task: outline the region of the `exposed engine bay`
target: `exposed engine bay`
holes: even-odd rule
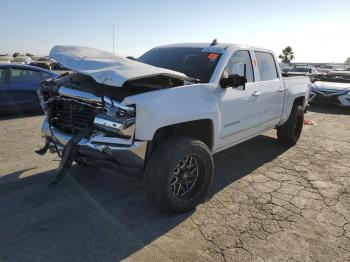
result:
[[[73,162],[89,164],[108,163],[113,162],[124,167],[143,168],[146,154],[147,142],[135,139],[136,104],[126,105],[122,103],[126,97],[143,93],[181,86],[193,83],[197,81],[177,71],[156,67],[121,57],[99,50],[84,47],[56,46],[50,51],[50,56],[67,68],[74,72],[66,73],[55,79],[50,79],[42,82],[39,92],[42,107],[46,115],[42,128],[42,132],[46,138],[45,146],[36,153],[45,154],[47,150],[58,153],[61,158],[60,165],[54,185],[62,178]]]
[[[74,73],[63,74],[62,76],[54,80],[50,80],[43,83],[42,91],[43,95],[47,90],[48,85],[54,85],[52,86],[58,88],[61,86],[66,86],[78,90],[88,92],[100,97],[105,96],[121,101],[128,96],[151,91],[175,87],[185,85],[184,80],[177,79],[162,75],[149,77],[135,80],[131,80],[124,83],[120,88],[103,84],[97,82],[90,76],[79,73],[74,72]]]
[[[131,166],[142,167],[146,149],[146,141],[134,141],[136,109],[134,105],[121,105],[125,97],[142,93],[184,85],[184,80],[162,75],[143,78],[125,82],[122,87],[110,86],[96,82],[92,77],[76,72],[63,74],[59,78],[47,80],[42,83],[39,92],[42,107],[47,116],[44,122],[42,130],[46,137],[46,142],[44,148],[36,152],[43,155],[49,149],[53,152],[57,152],[62,158],[61,163],[55,183],[60,180],[73,161],[83,162],[90,161],[113,161],[117,162],[125,156],[128,160]]]

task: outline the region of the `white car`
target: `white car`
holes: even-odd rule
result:
[[[349,107],[350,105],[350,72],[344,71],[332,71],[327,74],[320,77],[318,81],[314,82],[311,86],[311,90],[309,100],[310,103],[321,103],[332,104]]]
[[[111,163],[119,168],[137,168],[143,171],[143,179],[146,189],[153,200],[164,210],[170,212],[184,212],[192,209],[204,199],[213,179],[214,164],[212,155],[256,136],[268,130],[276,128],[279,142],[291,146],[296,144],[302,131],[304,114],[308,99],[310,81],[304,76],[283,79],[275,56],[271,50],[233,44],[179,44],[157,47],[144,54],[136,61],[116,56],[110,53],[90,48],[67,46],[56,46],[51,51],[50,56],[74,73],[43,83],[40,92],[43,108],[47,116],[41,129],[46,139],[46,144],[38,153],[43,154],[49,149],[63,155],[54,185],[61,179],[73,162],[84,165],[101,165],[116,170]]]

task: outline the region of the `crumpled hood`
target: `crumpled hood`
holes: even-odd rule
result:
[[[152,66],[115,55],[111,53],[93,48],[77,46],[54,46],[50,52],[49,56],[68,69],[87,75],[93,78],[96,82],[107,85],[119,87],[122,87],[126,81],[161,75],[171,77],[182,80],[193,80],[192,78],[188,77],[184,74],[179,72]]]
[[[341,92],[342,91],[347,92],[345,91],[350,90],[350,83],[345,83],[331,82],[317,81],[312,84],[312,88],[322,91],[322,90],[327,91]]]

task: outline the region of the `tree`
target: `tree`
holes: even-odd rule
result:
[[[282,54],[279,55],[279,57],[282,61],[283,62],[288,63],[292,61],[295,57],[294,58],[294,53],[292,49],[292,47],[288,46],[286,48],[282,50]]]
[[[350,64],[350,57],[348,57],[344,63],[346,64]]]

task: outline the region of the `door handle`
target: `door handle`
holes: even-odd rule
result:
[[[283,88],[280,88],[276,91],[281,92],[285,91],[284,90]]]
[[[252,94],[253,97],[257,97],[262,93],[258,91],[254,91]]]

